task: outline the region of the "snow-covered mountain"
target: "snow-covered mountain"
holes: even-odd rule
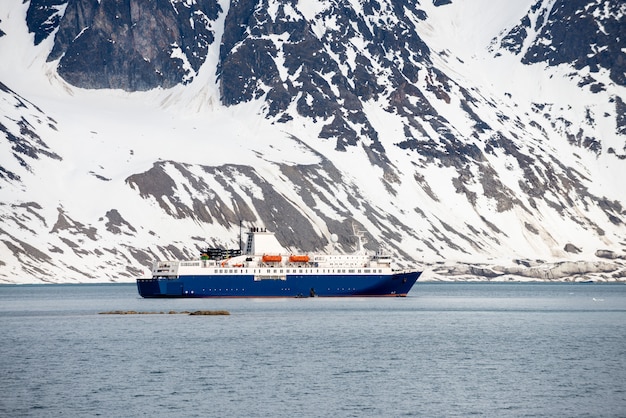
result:
[[[6,0],[0,3],[0,282],[130,281],[146,273],[153,259],[197,257],[199,249],[211,245],[238,246],[240,224],[273,229],[284,246],[300,251],[351,250],[353,225],[367,232],[369,250],[384,246],[405,266],[425,266],[424,279],[486,278],[503,280],[524,278],[626,280],[626,192],[621,179],[626,173],[626,4],[618,0],[459,1],[347,0]]]

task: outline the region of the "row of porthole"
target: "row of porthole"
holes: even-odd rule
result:
[[[260,275],[264,272],[261,270],[266,270],[265,273],[274,274],[279,273],[283,273],[283,270],[288,274],[299,274],[303,273],[310,274],[330,274],[357,273],[362,273],[366,274],[373,273],[382,273],[382,269],[332,269],[328,268],[320,269],[305,269],[299,268],[299,269],[258,269]],[[249,269],[216,269],[214,274],[248,274],[250,273]],[[257,269],[252,269],[252,274],[257,274]]]
[[[357,289],[355,288],[340,288],[342,289],[337,288],[336,290],[346,291],[353,291]],[[225,292],[231,292],[233,291],[237,292],[241,291],[237,288],[238,289],[224,289]],[[211,292],[222,292],[222,289],[208,289],[208,291]],[[196,293],[192,290],[193,291],[184,291],[185,294],[192,294]],[[288,288],[281,288],[281,291],[289,291],[292,289]],[[207,290],[207,289],[202,289],[205,294]],[[241,292],[246,291],[242,287]],[[331,291],[330,287],[326,290]]]

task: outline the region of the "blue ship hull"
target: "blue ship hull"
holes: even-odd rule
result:
[[[303,297],[316,296],[325,297],[360,296],[406,296],[421,274],[418,270],[387,275],[377,274],[365,275],[331,274],[317,275],[313,274],[303,275],[295,274],[286,276],[285,280],[255,280],[255,276],[242,274],[234,275],[207,275],[181,276],[177,278],[161,278],[137,279],[138,293],[145,298],[196,298],[219,297]]]

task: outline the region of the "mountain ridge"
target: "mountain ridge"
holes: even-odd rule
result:
[[[69,58],[81,55],[80,38],[87,33],[78,23],[77,1],[38,1],[23,5],[14,0],[0,9],[0,53],[12,59],[1,66],[4,147],[13,158],[0,164],[3,197],[0,281],[131,280],[149,268],[150,259],[194,257],[203,244],[232,244],[240,221],[270,227],[287,247],[305,251],[330,250],[330,234],[340,235],[339,250],[350,251],[352,224],[368,232],[369,250],[384,244],[403,265],[430,264],[431,278],[527,279],[518,267],[524,267],[543,280],[550,274],[538,273],[537,260],[555,277],[615,281],[625,278],[624,192],[616,180],[626,154],[624,143],[623,81],[599,58],[597,68],[553,61],[524,64],[520,56],[532,25],[544,9],[542,39],[564,12],[563,1],[528,2],[525,15],[500,17],[514,26],[500,28],[482,48],[445,35],[452,28],[466,31],[472,25],[453,25],[472,8],[485,3],[411,3],[399,1],[365,1],[357,8],[351,2],[240,1],[156,2],[157,11],[141,10],[141,3],[123,0],[124,7],[108,10],[101,1],[82,14],[105,22],[121,20],[109,33],[118,36],[146,14],[165,16],[177,10],[179,22],[166,44],[174,49],[149,59],[149,66],[130,73],[125,65],[114,64],[109,82],[122,79],[116,88],[92,90],[71,84],[100,78],[101,70]],[[136,46],[114,41],[113,64],[137,54]],[[625,12],[619,2],[611,2],[603,27],[612,19],[618,21]],[[583,8],[598,10],[598,1],[570,3],[570,15]],[[130,80],[158,80],[145,72],[163,73],[163,85],[135,84]],[[154,28],[137,25],[135,38],[148,39]],[[496,271],[491,267],[466,269],[467,263],[484,266],[491,260],[504,267]],[[36,143],[42,157],[29,155],[21,147]],[[200,49],[179,47],[177,33]],[[609,47],[616,62],[625,54],[613,44]],[[33,85],[28,86],[15,75],[24,70]],[[26,51],[14,51],[7,42],[16,40]],[[185,16],[194,16],[204,24],[189,25]],[[15,104],[21,100],[38,104],[24,108]],[[23,37],[25,27],[31,28],[32,41]],[[571,271],[562,277],[554,271]]]

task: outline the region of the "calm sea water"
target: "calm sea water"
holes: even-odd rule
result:
[[[139,298],[134,285],[80,285],[0,286],[0,416],[214,417],[386,417],[419,416],[430,417],[505,416],[626,417],[626,285],[576,284],[417,284],[407,298],[296,299],[150,300]],[[231,312],[231,316],[144,315],[98,315],[105,310],[158,311],[224,309]]]

